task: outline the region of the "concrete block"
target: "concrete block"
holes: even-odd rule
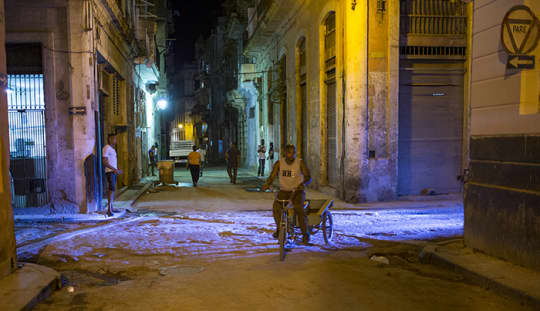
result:
[[[25,263],[22,267],[6,277],[0,279],[0,301],[2,301],[2,310],[8,311],[29,310],[33,308],[37,303],[45,299],[55,290],[61,287],[61,277],[59,273],[52,269],[35,264]]]

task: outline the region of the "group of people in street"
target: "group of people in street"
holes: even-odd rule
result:
[[[273,235],[276,239],[279,235],[279,226],[281,214],[281,205],[277,200],[289,199],[293,205],[299,220],[299,224],[303,235],[303,243],[309,243],[310,237],[307,228],[307,216],[304,210],[305,187],[311,183],[310,173],[304,161],[296,156],[296,149],[294,145],[286,145],[284,155],[273,164],[272,172],[262,187],[262,191],[269,189],[277,176],[279,180],[279,191],[273,204],[273,216],[277,228]],[[109,134],[108,143],[102,150],[103,164],[105,168],[105,175],[107,183],[107,196],[108,200],[107,211],[107,216],[113,216],[113,201],[116,184],[116,177],[123,173],[118,168],[117,155],[115,149],[117,143],[115,134]],[[200,149],[194,144],[193,151],[188,155],[186,168],[190,170],[193,186],[197,187],[206,156],[205,148]],[[241,153],[238,149],[236,143],[232,143],[225,155],[227,166],[227,172],[231,183],[236,185],[238,170],[241,160]],[[264,176],[266,159],[274,163],[274,146],[271,142],[267,153],[265,143],[262,139],[257,151],[259,163],[258,170],[258,176]],[[155,176],[155,170],[157,159],[157,144],[152,146],[148,153],[152,175]]]

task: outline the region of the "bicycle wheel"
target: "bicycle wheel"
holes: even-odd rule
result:
[[[324,239],[326,244],[327,244],[331,241],[333,234],[333,219],[332,215],[330,211],[328,211],[324,213],[322,221],[322,227]]]
[[[285,249],[285,245],[287,241],[287,236],[288,224],[287,213],[282,213],[281,221],[279,231],[279,238],[280,252],[279,256],[281,262],[285,259],[285,254],[286,250]]]

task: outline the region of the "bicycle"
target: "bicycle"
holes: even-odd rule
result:
[[[286,244],[290,244],[295,238],[295,233],[296,219],[294,209],[292,203],[292,199],[295,193],[294,190],[288,199],[280,199],[276,196],[276,201],[281,204],[281,220],[279,226],[278,233],[278,237],[280,249],[279,256],[281,262],[285,259],[286,251]]]
[[[310,234],[314,234],[321,230],[326,244],[330,243],[333,236],[333,217],[330,209],[333,205],[333,200],[329,199],[325,200],[304,200],[304,209],[308,219],[307,229]],[[276,196],[276,201],[281,204],[281,220],[279,225],[278,236],[280,250],[279,255],[280,261],[284,260],[286,255],[286,251],[291,249],[291,246],[298,237],[302,234],[300,229],[297,225],[297,216],[292,203],[293,196],[296,192],[293,191],[288,199],[280,199]]]

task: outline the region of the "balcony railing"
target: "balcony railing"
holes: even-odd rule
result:
[[[276,0],[260,0],[255,9],[251,11],[250,12],[248,19],[248,40],[253,35],[256,29],[259,22],[259,21],[263,20],[266,14],[274,2]]]
[[[405,34],[430,35],[465,35],[467,30],[467,19],[465,5],[460,1],[438,0],[401,0],[401,32]]]

